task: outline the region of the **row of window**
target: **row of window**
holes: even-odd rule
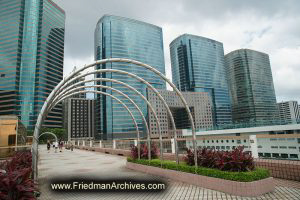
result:
[[[259,157],[272,158],[270,157],[277,158],[291,158],[296,159],[300,158],[298,156],[298,154],[288,154],[282,153],[284,154],[274,153],[258,153]]]

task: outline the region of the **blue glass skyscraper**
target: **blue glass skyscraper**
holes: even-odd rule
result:
[[[278,117],[278,113],[271,69],[269,58],[268,54],[248,49],[241,49],[228,53],[225,57],[226,69],[229,83],[232,102],[233,121],[237,123],[252,123],[265,125],[277,123]]]
[[[1,0],[0,3],[0,95],[0,115],[7,115],[12,114],[17,115],[28,129],[33,129],[38,115],[45,100],[54,87],[62,80],[63,74],[64,38],[65,12],[50,0]],[[48,116],[45,122],[47,127],[62,127],[62,110],[61,106],[57,106]]]
[[[188,34],[184,34],[173,40],[170,45],[170,50],[173,82],[179,90],[184,91],[204,92],[208,92],[212,98],[214,125],[219,126],[231,123],[231,108],[228,88],[224,63],[224,55],[223,44],[217,41],[210,39],[198,36]]]
[[[95,31],[95,60],[110,58],[127,58],[136,60],[145,63],[154,67],[162,73],[165,74],[163,43],[162,29],[160,27],[147,23],[127,18],[109,15],[104,15],[97,23]],[[103,139],[120,138],[125,138],[136,137],[135,129],[130,116],[124,108],[114,100],[109,97],[103,96],[97,96],[99,113],[96,117],[98,125],[97,129],[99,134],[103,134]],[[133,73],[143,78],[152,84],[155,88],[162,89],[166,88],[165,83],[157,77],[154,73],[143,68],[135,65],[124,63],[109,63],[95,67],[98,69],[118,69]],[[139,90],[142,94],[146,96],[146,86],[135,79],[116,73],[98,74],[97,77],[104,77],[116,79],[129,84]],[[109,86],[118,89],[131,96],[141,109],[145,116],[147,116],[147,106],[144,101],[133,92],[125,88],[118,84],[109,82],[102,82],[101,84]],[[141,117],[131,104],[121,96],[114,92],[113,95],[119,98],[127,104],[134,113],[141,131],[144,129]],[[106,92],[111,93],[111,91],[103,89]]]

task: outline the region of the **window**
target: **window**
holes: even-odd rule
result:
[[[277,138],[270,138],[270,141],[277,141]]]
[[[237,144],[241,144],[241,140],[237,140]]]
[[[234,140],[232,140],[232,143],[234,143]]]
[[[5,74],[1,74],[0,77],[5,77]]]
[[[271,154],[269,153],[265,153],[265,157],[271,157]]]
[[[246,143],[246,140],[244,140],[244,143]]]
[[[226,140],[227,143],[229,143],[229,140]],[[300,139],[299,142],[300,144]]]
[[[16,141],[16,135],[9,135],[8,138],[8,145],[15,145]]]
[[[229,150],[230,150],[230,146],[226,146],[226,149]]]
[[[298,155],[296,154],[290,154],[290,158],[298,158]]]
[[[271,146],[272,149],[278,149],[278,146]]]
[[[258,148],[262,148],[262,146],[260,145],[258,145]]]
[[[258,153],[259,158],[260,157],[263,157],[263,153]]]
[[[279,157],[280,157],[278,153],[272,153],[272,157],[278,158]]]
[[[287,147],[285,146],[281,146],[278,148],[283,149],[287,149]]]
[[[288,154],[281,154],[281,157],[284,158],[288,158]]]
[[[296,149],[296,147],[294,146],[290,146],[287,148],[292,149]]]

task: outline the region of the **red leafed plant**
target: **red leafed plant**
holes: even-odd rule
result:
[[[197,152],[197,160],[198,166],[206,167],[211,168],[216,168],[225,171],[249,171],[254,170],[254,162],[251,153],[247,153],[243,151],[244,147],[239,147],[231,151],[217,151],[205,148],[198,149]],[[188,165],[195,165],[194,158],[194,151],[190,149],[188,149],[185,158],[184,157],[185,161]]]
[[[28,151],[24,152],[19,152],[14,155],[11,159],[4,162],[0,167],[1,171],[0,172],[0,199],[7,200],[33,200],[35,199],[34,195],[34,191],[36,191],[36,189],[33,181],[30,177],[32,171],[31,166],[32,160],[31,153]]]
[[[145,144],[141,144],[140,147],[140,158],[143,159],[147,159],[148,157],[148,146]],[[137,146],[132,145],[131,148],[131,158],[136,159],[138,158],[138,150]],[[153,159],[157,158],[158,150],[156,146],[157,145],[152,144],[151,147],[151,158]]]

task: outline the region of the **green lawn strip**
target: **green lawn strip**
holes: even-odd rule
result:
[[[250,182],[259,180],[264,179],[270,177],[269,171],[267,169],[261,168],[256,168],[255,170],[246,172],[237,172],[223,171],[216,169],[201,167],[195,168],[195,166],[191,166],[184,164],[186,163],[180,163],[178,166],[175,161],[164,160],[162,163],[162,168],[167,169],[180,171],[190,173],[197,174],[210,177],[219,178],[223,179],[228,180],[243,182]],[[161,167],[161,163],[159,159],[147,160],[143,159],[139,160],[138,159],[134,160],[131,158],[127,158],[127,161],[135,163],[144,165],[148,165],[156,167]]]

